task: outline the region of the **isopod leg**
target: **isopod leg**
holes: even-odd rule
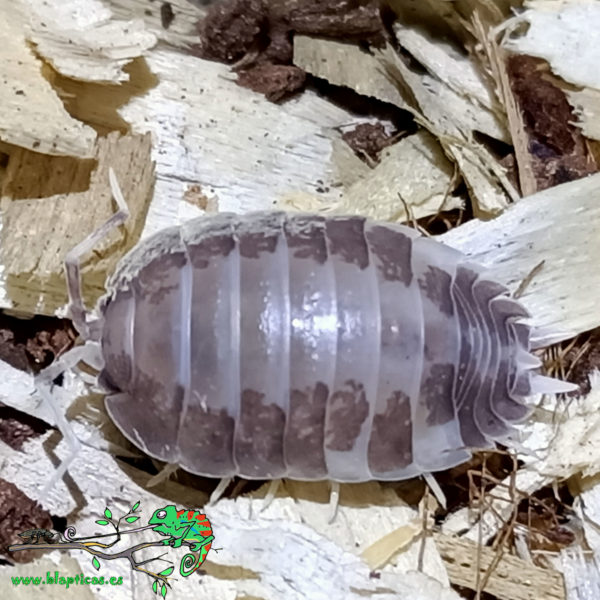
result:
[[[88,312],[83,301],[81,289],[81,278],[80,265],[81,257],[92,250],[94,246],[112,230],[122,224],[129,216],[129,212],[113,170],[109,167],[109,178],[112,194],[118,206],[118,210],[104,223],[67,253],[65,260],[65,271],[69,300],[69,313],[75,327],[82,337],[87,340],[90,333],[87,318]]]
[[[274,479],[270,481],[268,489],[259,512],[260,513],[267,509],[269,507],[276,495],[282,480],[280,479]]]
[[[444,510],[447,508],[447,499],[444,493],[439,484],[432,473],[424,473],[423,477],[426,483],[440,505]]]
[[[75,347],[68,351],[37,375],[34,380],[35,386],[41,397],[47,404],[51,410],[57,426],[70,448],[70,452],[67,458],[61,462],[59,466],[42,490],[42,495],[47,494],[63,476],[76,456],[81,447],[81,443],[74,433],[72,428],[66,419],[63,411],[59,403],[52,393],[53,381],[65,371],[74,368],[80,361],[85,360],[94,354],[95,349],[87,345]]]
[[[147,488],[153,487],[169,479],[170,475],[179,469],[179,465],[176,463],[168,463],[155,475],[151,478],[150,478],[146,484]]]
[[[337,512],[339,504],[339,496],[340,486],[339,482],[331,481],[330,483],[330,487],[329,514],[328,523],[332,523],[335,519]]]
[[[215,504],[221,497],[231,482],[233,478],[225,478],[221,479],[219,483],[215,489],[211,494],[207,504],[207,506],[211,506]]]

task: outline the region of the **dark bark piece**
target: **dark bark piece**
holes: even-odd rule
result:
[[[363,161],[369,163],[365,159],[365,155],[373,162],[379,161],[380,153],[384,148],[392,144],[395,137],[393,133],[387,133],[382,123],[378,122],[376,123],[362,123],[358,125],[351,130],[343,133],[342,138],[352,149],[356,155]]]
[[[212,4],[208,9],[205,17],[198,25],[201,43],[197,50],[198,54],[204,58],[225,62],[233,62],[242,58],[249,51],[260,44],[261,38],[265,36],[268,29],[268,13],[266,3],[262,0],[227,0]]]
[[[301,3],[290,11],[288,18],[291,26],[295,32],[305,34],[346,39],[350,38],[366,40],[380,44],[384,43],[384,28],[381,17],[380,4],[377,0],[310,0]]]
[[[289,96],[303,88],[306,80],[306,73],[301,69],[292,65],[260,64],[251,68],[239,72],[237,82],[240,86],[248,88],[258,93],[264,94],[267,99],[273,102],[277,102]]]
[[[581,342],[575,345],[565,356],[565,371],[571,371],[572,373],[570,380],[580,386],[580,390],[568,393],[568,395],[574,397],[580,394],[587,395],[591,389],[589,375],[596,370],[600,370],[600,327],[586,334],[580,338]],[[580,356],[581,347],[586,341],[589,343],[588,350]],[[577,358],[577,362],[573,361]]]
[[[21,450],[26,440],[40,436],[48,430],[50,426],[42,420],[15,409],[0,402],[0,440],[1,440],[15,450]]]
[[[564,93],[551,73],[549,65],[545,60],[530,56],[514,54],[507,58],[507,71],[511,87],[529,139],[528,148],[531,158],[533,171],[538,191],[580,178],[597,171],[598,167],[593,155],[589,152],[580,128],[572,124],[577,118]]]
[[[39,557],[39,551],[30,551],[8,552],[8,545],[24,542],[17,534],[32,529],[53,529],[53,524],[50,514],[46,511],[35,501],[31,499],[12,483],[0,478],[0,553],[15,562],[24,563],[30,562]]]
[[[6,362],[15,368],[28,372],[36,373],[50,364],[58,354],[66,351],[72,346],[77,334],[69,320],[42,316],[36,316],[31,319],[21,319],[7,315],[0,311],[0,359]]]

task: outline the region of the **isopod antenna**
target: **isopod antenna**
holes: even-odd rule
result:
[[[65,272],[69,301],[67,312],[85,344],[76,346],[61,356],[34,378],[35,386],[43,400],[47,403],[55,419],[55,423],[69,446],[69,455],[62,462],[42,490],[42,495],[47,494],[64,475],[84,443],[78,439],[64,414],[64,409],[53,392],[54,380],[62,373],[77,366],[79,362],[84,362],[95,368],[100,368],[102,362],[98,340],[99,335],[98,320],[89,320],[90,313],[85,306],[82,295],[81,284],[81,257],[92,250],[96,244],[114,229],[126,221],[129,216],[129,211],[123,196],[113,169],[109,168],[109,180],[112,195],[118,207],[117,211],[105,222],[67,253],[65,260]]]
[[[104,223],[67,253],[65,259],[65,273],[69,299],[68,312],[76,329],[84,340],[95,339],[99,336],[98,328],[90,327],[95,323],[88,320],[90,313],[86,308],[83,299],[81,285],[81,257],[89,252],[114,229],[122,224],[128,219],[130,214],[126,203],[124,199],[113,169],[109,167],[109,179],[112,195],[118,206],[118,210]]]

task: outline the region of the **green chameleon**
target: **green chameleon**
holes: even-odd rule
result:
[[[149,525],[157,525],[151,529],[169,538],[162,543],[178,548],[185,542],[191,548],[192,552],[201,552],[197,559],[193,554],[186,554],[182,559],[180,565],[180,574],[185,577],[194,572],[204,561],[214,539],[210,523],[206,515],[197,511],[185,509],[178,509],[173,505],[168,505],[155,511],[149,521]]]

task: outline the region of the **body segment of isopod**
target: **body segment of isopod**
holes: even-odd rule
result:
[[[373,222],[357,216],[333,217],[275,211],[202,217],[162,231],[140,243],[122,259],[98,305],[100,317],[87,335],[101,347],[102,369],[98,379],[107,393],[105,403],[111,418],[128,439],[151,456],[202,476],[336,481],[399,480],[448,468],[468,459],[472,448],[485,448],[507,439],[515,424],[528,416],[525,398],[540,391],[563,391],[571,387],[537,374],[540,362],[530,351],[531,330],[525,309],[464,255],[405,226]]]

